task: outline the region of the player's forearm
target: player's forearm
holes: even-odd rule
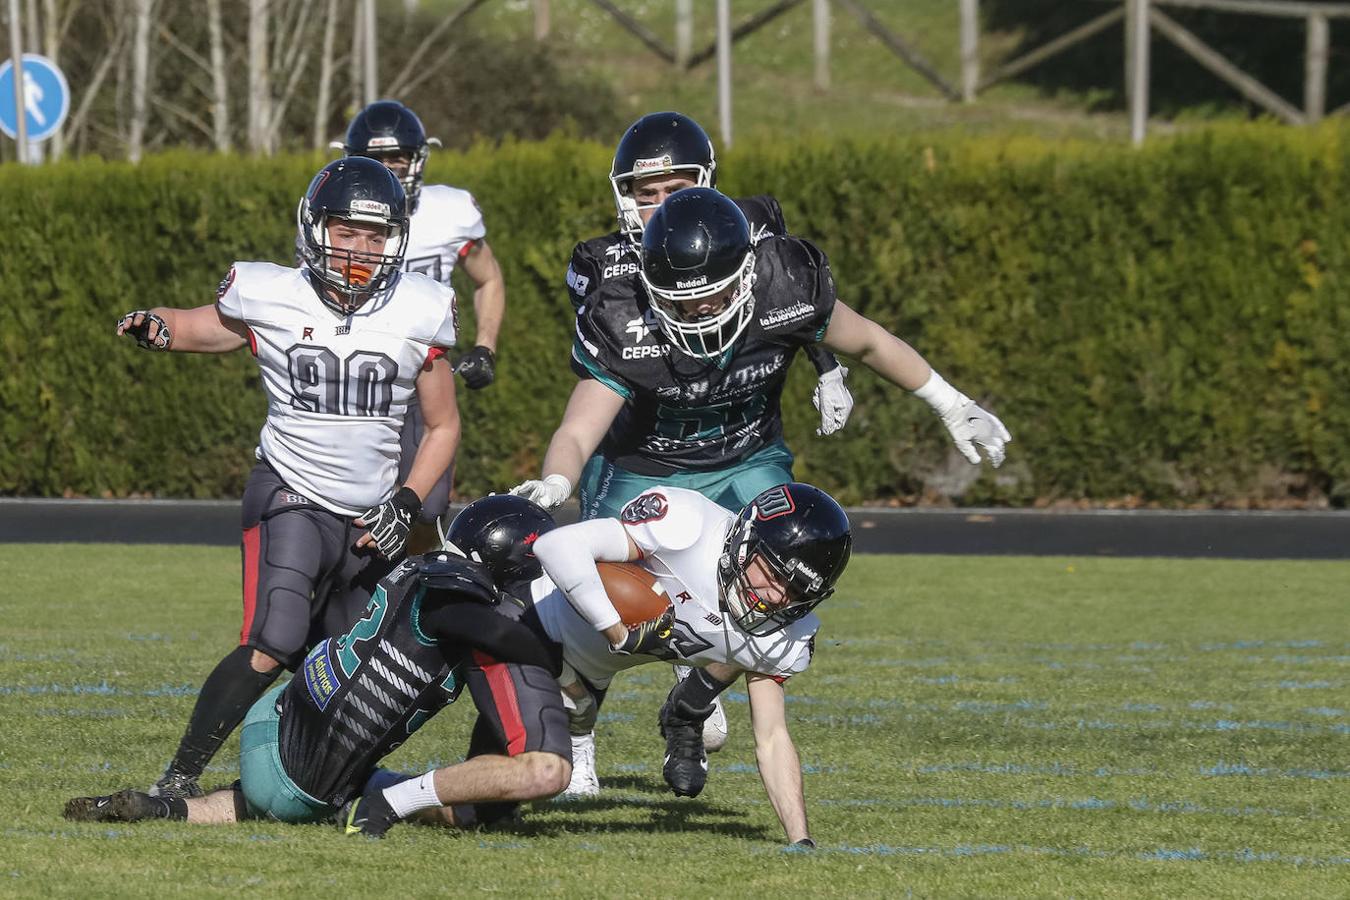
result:
[[[554,435],[545,454],[542,469],[543,475],[558,474],[566,478],[574,488],[577,484],[584,466],[599,445],[601,435],[593,438],[563,425]]]
[[[476,287],[473,300],[474,304],[476,327],[474,344],[486,347],[496,353],[497,341],[504,316],[505,302],[505,285],[499,268],[496,269],[494,261],[495,276]]]
[[[627,632],[605,591],[596,565],[597,561],[622,562],[633,557],[632,541],[618,519],[593,519],[556,529],[538,538],[534,545],[534,551],[544,571],[583,618],[597,630],[605,634],[612,644],[622,641]]]
[[[927,382],[932,370],[926,360],[906,342],[892,335],[870,320],[865,320],[872,333],[866,349],[858,357],[859,361],[890,382],[908,391],[914,391]]]
[[[766,740],[756,739],[756,756],[761,778],[770,801],[784,829],[788,844],[809,836],[807,824],[799,757],[791,740],[784,731]]]
[[[434,424],[427,422],[423,437],[417,448],[412,465],[404,485],[414,491],[423,501],[451,464],[456,453],[460,438],[460,420],[456,414],[447,421]]]

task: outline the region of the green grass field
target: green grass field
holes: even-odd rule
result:
[[[0,723],[0,896],[269,894],[606,896],[1344,897],[1350,880],[1350,770],[1347,766],[1350,654],[1349,564],[1034,558],[859,557],[826,608],[816,663],[789,686],[791,726],[805,767],[808,808],[819,851],[787,852],[755,772],[744,693],[730,695],[731,741],[712,761],[709,788],[695,801],[664,793],[654,714],[671,681],[663,665],[619,676],[599,727],[599,770],[607,792],[594,802],[538,805],[519,831],[474,834],[401,827],[382,842],[345,838],[327,827],[257,824],[212,828],[182,824],[76,825],[59,818],[65,797],[153,782],[180,735],[198,683],[237,635],[237,556],[227,549],[150,546],[0,545]],[[390,760],[409,770],[458,760],[473,709],[466,698],[420,732]],[[204,780],[225,783],[235,778],[236,744],[232,739]]]

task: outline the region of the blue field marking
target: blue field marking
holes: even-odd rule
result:
[[[1229,763],[1221,761],[1212,766],[1200,768],[1199,773],[1206,776],[1227,777],[1232,776],[1266,778],[1286,778],[1324,780],[1350,778],[1350,770],[1292,768],[1284,770],[1250,766],[1242,763]]]
[[[618,712],[600,712],[596,718],[596,723],[610,723],[631,722],[637,720],[634,714]]]
[[[62,684],[56,683],[33,685],[0,685],[0,695],[26,695],[30,696],[51,695],[144,697],[196,697],[200,688],[189,684],[175,685],[162,685],[154,688],[132,689],[113,686],[105,679],[96,684]]]
[[[1305,812],[1265,807],[1212,807],[1186,800],[1158,801],[1143,796],[1119,801],[1090,796],[1079,798],[1054,797],[1035,800],[1014,800],[936,796],[918,796],[895,799],[871,798],[845,799],[823,799],[815,802],[822,806],[900,809],[913,808],[972,809],[1024,812],[1029,811],[1109,811],[1127,809],[1134,812],[1167,815],[1205,815],[1238,818],[1295,818],[1307,821],[1341,821],[1339,816],[1309,815]]]
[[[1326,680],[1318,680],[1302,682],[1295,680],[1285,680],[1277,683],[1278,688],[1286,690],[1309,690],[1334,689],[1340,686],[1339,682],[1334,683]]]
[[[1324,707],[1310,707],[1302,710],[1305,714],[1330,717],[1340,717],[1346,715],[1346,711],[1338,708]]]
[[[959,844],[947,847],[910,845],[904,846],[877,844],[858,846],[844,844],[819,846],[814,852],[821,853],[873,856],[933,856],[942,858],[961,859],[997,855],[1024,855],[1098,859],[1114,859],[1131,858],[1149,861],[1172,862],[1206,862],[1273,863],[1305,867],[1338,867],[1350,865],[1350,856],[1316,857],[1270,851],[1256,851],[1250,848],[1238,851],[1207,851],[1197,848],[1174,848],[1160,847],[1142,851],[1115,849],[1108,850],[1085,847],[1053,847],[1018,844]]]

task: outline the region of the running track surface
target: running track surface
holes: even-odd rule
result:
[[[1350,512],[1062,511],[987,509],[940,510],[855,508],[848,511],[854,526],[855,550],[866,553],[929,553],[934,554],[1232,558],[1239,559],[1350,559]],[[237,501],[159,501],[39,500],[0,498],[0,543],[100,542],[235,545],[239,543],[239,505]],[[569,504],[557,515],[560,523],[575,520],[576,504]]]

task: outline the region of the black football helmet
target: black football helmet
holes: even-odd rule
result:
[[[712,143],[704,130],[692,119],[675,111],[646,114],[628,128],[619,143],[611,167],[610,180],[615,198],[620,231],[636,242],[643,232],[643,224],[633,190],[635,179],[649,175],[688,174],[699,187],[715,187],[716,165]]]
[[[819,489],[803,483],[790,483],[764,491],[742,509],[727,535],[718,565],[718,579],[721,607],[741,630],[756,637],[772,634],[805,616],[833,593],[834,585],[849,561],[852,543],[851,530],[847,515],[834,499]],[[782,603],[772,603],[760,598],[750,584],[748,570],[758,557],[785,587],[786,595]]]
[[[409,164],[406,172],[399,176],[406,195],[409,215],[416,210],[430,146],[434,139],[428,139],[421,121],[413,111],[397,101],[383,100],[366,105],[350,123],[343,145],[344,152],[350,156],[368,157],[384,162],[391,156],[408,156]]]
[[[347,157],[328,164],[315,176],[300,203],[297,212],[302,261],[308,270],[323,301],[342,315],[350,315],[372,296],[393,284],[402,265],[408,238],[408,218],[404,193],[398,179],[380,163],[360,157]],[[382,252],[377,253],[335,248],[331,242],[328,226],[335,220],[380,226],[386,229],[386,241]],[[325,287],[338,295],[336,300]]]
[[[445,541],[468,558],[481,563],[487,568],[498,585],[529,581],[542,576],[542,568],[533,551],[533,545],[536,538],[556,527],[552,517],[539,506],[522,497],[508,494],[495,494],[470,503],[454,518],[445,534]]]
[[[750,225],[735,202],[711,188],[689,188],[670,195],[652,217],[643,233],[640,270],[661,330],[675,346],[694,357],[715,358],[727,350],[749,325],[753,311],[754,258]],[[690,302],[720,297],[720,305],[710,312],[699,313],[689,308]]]

